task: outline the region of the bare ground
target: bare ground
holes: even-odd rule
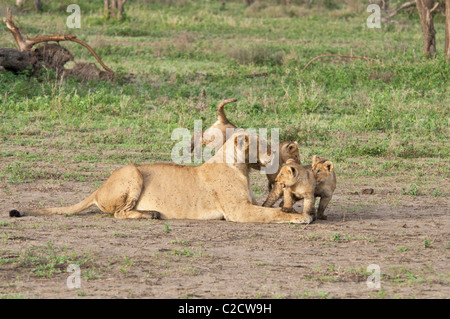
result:
[[[83,171],[86,181],[69,181],[53,176],[45,176],[28,182],[14,183],[4,179],[0,186],[0,297],[49,298],[450,298],[450,231],[449,200],[447,196],[408,196],[399,190],[410,184],[397,176],[376,181],[370,178],[355,180],[338,176],[338,186],[328,211],[328,220],[315,222],[309,225],[277,224],[240,224],[223,221],[161,220],[117,220],[93,208],[87,212],[72,216],[28,217],[15,219],[8,216],[9,209],[24,207],[51,206],[75,203],[91,193],[108,174],[119,166],[98,163],[82,169],[79,164],[68,164],[63,169],[69,171]],[[368,288],[366,280],[369,274],[366,268],[371,264],[379,265],[381,273],[381,289]],[[70,263],[80,264],[81,276],[81,288],[68,289],[67,280],[71,274],[66,269]],[[264,178],[255,173],[251,178],[263,191],[257,194],[261,203],[266,195]],[[361,190],[368,187],[374,188],[374,195],[362,195]],[[52,167],[50,162],[35,162],[34,167]],[[14,159],[6,157],[1,165],[3,170]],[[448,180],[442,179],[441,189],[448,188]]]

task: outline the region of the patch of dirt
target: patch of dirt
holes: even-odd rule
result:
[[[351,179],[341,178],[327,213],[328,220],[315,222],[309,225],[277,224],[240,224],[223,221],[161,220],[118,220],[93,208],[87,212],[72,216],[30,217],[14,219],[7,216],[10,209],[24,207],[51,206],[76,203],[98,188],[98,182],[90,180],[85,182],[41,179],[26,183],[0,183],[0,297],[53,298],[293,298],[448,298],[450,294],[450,235],[449,198],[443,197],[408,196],[399,194],[400,185],[385,183],[374,185],[369,181],[365,185],[360,179],[356,187]],[[366,280],[369,274],[367,267],[372,264],[379,265],[381,273],[381,289],[368,288]],[[75,273],[67,272],[67,266],[72,263],[80,263],[81,287],[72,289],[67,287],[67,279]],[[261,204],[267,194],[265,178],[256,173],[251,178],[262,191],[255,194]],[[115,167],[98,166],[104,171],[98,174],[104,175]],[[77,170],[77,164],[69,164],[65,169]],[[362,191],[369,188],[374,189],[367,196]]]

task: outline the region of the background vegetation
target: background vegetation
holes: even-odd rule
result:
[[[427,59],[422,52],[422,36],[417,13],[404,12],[397,16],[398,23],[382,23],[381,29],[369,29],[366,25],[368,1],[312,1],[296,1],[289,7],[275,1],[257,1],[249,7],[242,1],[227,1],[224,7],[221,1],[155,0],[128,1],[126,5],[126,17],[119,22],[104,18],[102,1],[71,1],[43,1],[43,13],[34,13],[31,4],[14,14],[29,35],[62,33],[73,34],[91,45],[107,65],[119,74],[117,81],[83,81],[73,78],[58,79],[52,71],[44,72],[38,78],[25,74],[0,73],[0,158],[15,158],[0,175],[3,182],[19,182],[46,177],[83,181],[80,176],[63,173],[51,168],[44,173],[33,166],[34,161],[45,161],[57,164],[104,162],[114,163],[170,161],[170,152],[175,142],[170,139],[172,130],[180,126],[193,130],[194,120],[202,119],[205,127],[216,120],[215,107],[222,99],[234,97],[239,101],[226,107],[227,115],[237,125],[245,128],[254,127],[280,128],[281,140],[296,140],[300,143],[302,160],[309,164],[312,154],[320,154],[333,160],[343,176],[407,174],[416,191],[421,192],[421,181],[426,175],[438,181],[449,176],[449,118],[450,108],[449,77],[450,69],[443,54],[444,17],[435,15],[438,52],[437,59]],[[353,54],[379,59],[382,64],[357,60],[320,59],[301,72],[309,59],[322,54]],[[82,17],[80,29],[68,29],[66,7],[72,3],[80,4]],[[73,52],[77,60],[95,61],[88,51],[77,44],[62,43]],[[2,24],[0,47],[13,46],[13,38]],[[19,145],[34,148],[34,152],[20,152],[14,148]],[[247,75],[265,72],[268,76],[252,77]],[[76,151],[69,158],[61,151]],[[438,189],[437,194],[443,197],[447,192]],[[7,4],[12,5],[13,1],[3,1],[1,9]]]

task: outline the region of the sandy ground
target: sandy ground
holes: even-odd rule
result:
[[[405,196],[398,193],[403,184],[385,181],[374,186],[374,194],[362,195],[361,190],[371,185],[371,181],[356,184],[341,178],[328,211],[328,220],[315,222],[309,225],[277,224],[240,224],[223,221],[161,220],[118,220],[93,208],[87,212],[72,216],[59,216],[10,218],[7,213],[11,208],[46,206],[75,203],[91,193],[98,186],[98,181],[77,182],[42,178],[29,183],[1,183],[0,191],[0,297],[22,298],[450,298],[450,221],[448,197]],[[372,263],[380,268],[380,288],[370,288],[366,282],[370,273],[367,268]],[[67,284],[77,273],[67,271],[68,264],[80,264],[80,287],[71,288]],[[261,204],[266,195],[264,179],[254,173],[251,178],[264,189],[257,197]],[[110,170],[100,166],[106,176]]]

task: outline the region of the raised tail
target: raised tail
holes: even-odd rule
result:
[[[61,214],[74,214],[82,211],[86,209],[96,203],[95,198],[95,192],[80,202],[76,204],[71,206],[61,207],[47,208],[31,210],[26,210],[21,212],[17,210],[11,210],[9,213],[10,217],[34,216],[50,215]]]
[[[225,112],[224,111],[224,106],[227,104],[234,102],[238,101],[237,100],[236,98],[231,98],[233,99],[228,99],[223,101],[219,104],[217,108],[218,114],[218,121],[221,123],[226,124],[230,123],[226,116]]]

